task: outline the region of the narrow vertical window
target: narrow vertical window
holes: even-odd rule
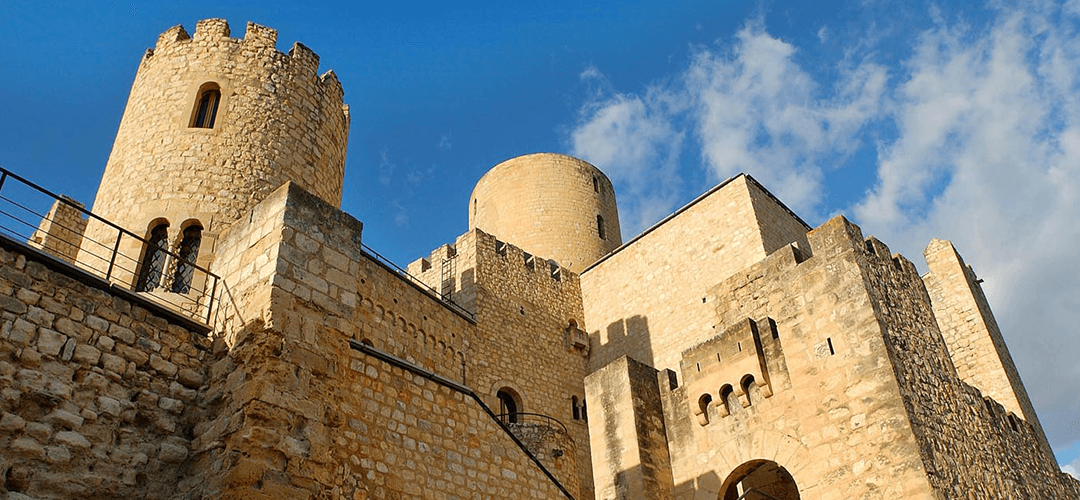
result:
[[[198,93],[195,107],[190,127],[196,128],[213,128],[216,120],[216,115],[219,105],[221,97],[221,92],[217,85],[209,82],[201,87]]]
[[[513,395],[508,390],[505,389],[497,391],[497,395],[500,404],[499,415],[505,423],[517,423],[519,410],[517,402]]]
[[[168,223],[162,223],[155,226],[150,233],[140,266],[140,271],[136,286],[136,292],[151,292],[159,285],[162,277],[166,256],[165,248],[167,244],[168,234]]]
[[[592,179],[593,184],[594,192],[599,193],[599,184],[597,176],[593,176]]]
[[[597,225],[598,235],[600,239],[606,239],[606,234],[603,217],[601,215],[597,215]]]
[[[580,409],[577,396],[572,396],[572,416],[573,420],[581,420],[580,413]]]
[[[189,293],[194,273],[194,263],[198,255],[199,248],[201,241],[201,235],[202,227],[198,225],[193,225],[184,229],[182,238],[177,253],[179,260],[176,266],[171,291],[175,293]]]

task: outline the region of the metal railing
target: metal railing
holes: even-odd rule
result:
[[[504,413],[495,416],[505,425],[522,424],[537,425],[546,427],[568,433],[566,426],[558,420],[547,415],[534,413],[518,412]]]
[[[0,233],[15,241],[38,249],[112,285],[143,297],[194,320],[210,325],[221,278],[206,269],[181,257],[167,248],[154,245],[142,237],[91,212],[70,198],[58,195],[0,166]],[[144,270],[141,260],[146,250],[165,255],[165,260],[158,272],[159,282],[142,285],[143,290],[136,290],[136,284]],[[59,208],[76,211],[79,220],[76,227],[51,213],[50,208],[57,203]],[[48,238],[59,238],[59,242],[50,249]],[[182,286],[176,286],[175,279],[183,279]],[[91,232],[99,235],[97,240],[90,237]]]
[[[376,262],[388,268],[406,281],[412,284],[448,307],[471,320],[475,321],[475,314],[453,301],[450,294],[444,294],[437,290],[418,278],[412,275],[405,270],[377,252],[373,249],[365,244],[361,243],[361,250]]]

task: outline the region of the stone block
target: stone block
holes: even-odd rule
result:
[[[14,440],[11,444],[9,449],[13,455],[19,456],[32,459],[44,460],[45,456],[45,450],[43,446],[32,438],[26,437],[22,437]]]
[[[61,349],[68,340],[68,337],[56,331],[42,327],[39,332],[37,346],[38,352],[44,355],[56,357],[60,354]]]
[[[0,417],[0,431],[11,433],[14,433],[22,430],[26,425],[26,421],[18,415],[10,413],[4,413],[2,417]]]
[[[101,356],[101,352],[97,349],[87,344],[80,344],[75,347],[74,354],[72,358],[75,361],[93,366],[97,364]]]
[[[56,442],[67,447],[79,450],[88,450],[91,446],[91,442],[78,432],[70,431],[57,432],[54,438]]]
[[[185,386],[192,389],[197,389],[201,387],[203,383],[203,377],[200,373],[188,368],[183,368],[178,371],[178,380]]]
[[[176,365],[164,359],[156,354],[152,354],[149,358],[150,367],[161,373],[170,377],[176,375],[179,369]]]
[[[76,430],[81,427],[84,421],[83,417],[67,411],[59,409],[56,409],[41,420],[70,430]]]

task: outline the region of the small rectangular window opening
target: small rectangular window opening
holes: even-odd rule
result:
[[[829,350],[830,355],[834,355],[835,353],[834,347],[831,338],[827,338],[827,342]]]
[[[599,193],[599,187],[598,178],[595,176],[593,176],[592,179],[593,184],[594,192]]]
[[[696,367],[698,372],[702,371],[701,370],[700,363],[696,363]]]
[[[718,362],[722,362],[721,356],[720,353],[717,353],[716,356]]]
[[[601,215],[597,215],[597,223],[598,235],[601,240],[606,239],[606,234],[603,217]]]
[[[738,351],[741,352],[742,350],[741,342],[738,342],[737,345]]]

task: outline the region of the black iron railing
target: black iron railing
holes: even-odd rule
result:
[[[167,248],[163,248],[124,228],[91,212],[72,199],[53,193],[0,166],[0,232],[11,239],[37,248],[109,283],[151,300],[197,321],[210,324],[215,310],[215,296],[219,290],[220,278],[206,269],[181,257]],[[158,283],[136,290],[136,282],[143,270],[140,262],[145,249],[150,249],[166,259]],[[50,207],[59,202],[62,209],[75,210],[80,221],[74,225],[50,213]],[[170,279],[183,279],[183,287],[177,288]],[[47,244],[50,238],[59,238],[53,246]],[[87,233],[98,235],[96,240]]]
[[[560,430],[564,433],[568,433],[566,426],[558,420],[550,416],[536,413],[516,412],[496,415],[496,418],[506,425],[520,424],[533,425],[537,425],[550,428],[556,430]]]

